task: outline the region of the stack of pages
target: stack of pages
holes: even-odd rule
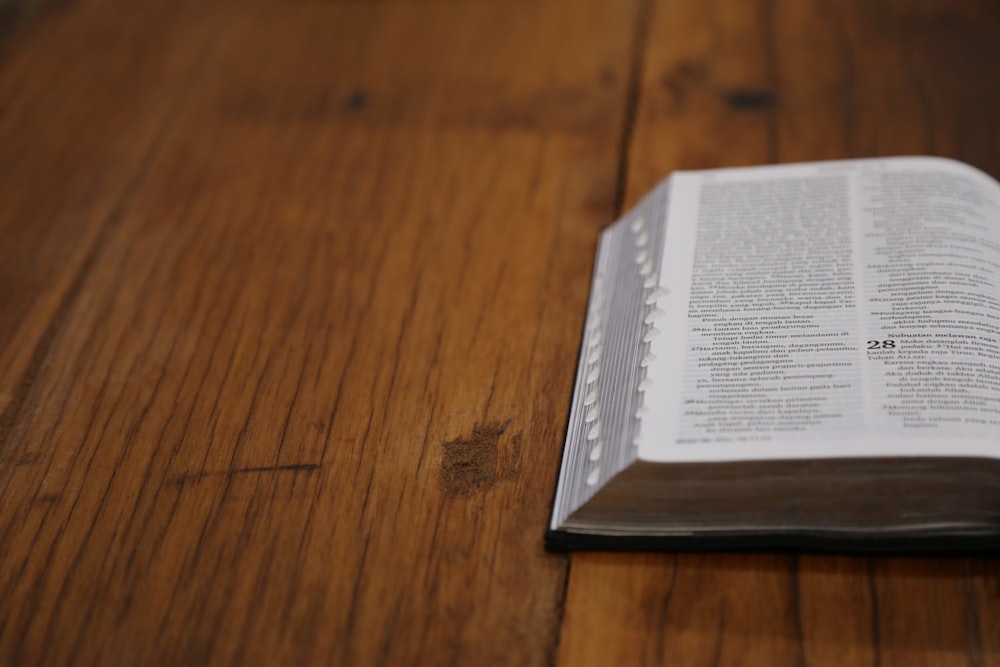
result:
[[[970,166],[939,158],[906,157],[675,173],[600,237],[562,463],[546,543],[549,548],[798,548],[848,550],[967,550],[1000,548],[1000,183]]]

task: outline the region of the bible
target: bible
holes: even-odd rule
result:
[[[600,233],[559,477],[545,541],[548,549],[790,549],[856,551],[974,551],[1000,548],[1000,183],[972,166],[944,158],[898,157],[675,172],[632,210]]]

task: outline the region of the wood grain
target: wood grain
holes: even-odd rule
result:
[[[635,7],[610,0],[567,3],[240,3],[180,6],[172,18],[111,1],[54,8],[14,39],[6,86],[29,79],[9,130],[21,143],[4,144],[5,164],[18,173],[1,230],[39,235],[3,286],[16,297],[3,303],[10,361],[3,379],[11,416],[0,449],[0,664],[152,665],[243,664],[548,664],[554,659],[567,559],[544,554],[540,536],[548,512],[597,230],[612,217]],[[25,210],[51,200],[40,229],[23,232]],[[111,33],[61,41],[66,31],[90,29],[103,16]],[[114,65],[121,73],[92,89],[102,67]],[[33,287],[34,275],[51,271],[53,282]],[[94,113],[93,134],[75,135]]]
[[[0,442],[10,429],[53,336],[62,329],[66,307],[74,300],[82,275],[87,272],[97,250],[121,216],[121,206],[143,170],[174,100],[185,87],[208,37],[190,15],[149,2],[142,12],[92,3],[72,14],[50,13],[41,25],[28,23],[0,46],[0,144],[3,148],[0,168],[3,196],[0,200],[0,246],[3,250],[0,274]],[[182,38],[187,48],[166,48],[172,39]]]
[[[1000,664],[1000,564],[994,559],[876,559],[796,555],[544,554],[541,547],[566,419],[597,231],[672,169],[896,153],[944,153],[1000,174],[996,80],[998,9],[991,2],[594,0],[440,2],[77,0],[53,3],[6,34],[0,50],[0,665],[729,664]]]
[[[1000,177],[1000,137],[994,118],[1000,108],[1000,85],[985,63],[1000,62],[1000,7],[990,2],[663,2],[653,6],[631,146],[626,202],[632,202],[673,169],[901,154],[937,154],[962,159]],[[745,555],[652,555],[580,554],[573,556],[558,663],[565,666],[617,664],[646,665],[1000,665],[1000,565],[996,559],[903,559],[767,554]]]

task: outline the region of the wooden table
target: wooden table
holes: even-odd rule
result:
[[[8,4],[0,54],[0,665],[792,665],[1000,665],[1000,560],[753,554],[545,554],[541,540],[554,487],[598,230],[673,169],[875,155],[934,154],[958,157],[1000,177],[1000,5],[992,0],[819,0],[327,1],[55,0],[20,16]]]

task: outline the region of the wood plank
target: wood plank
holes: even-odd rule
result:
[[[995,119],[1000,108],[1000,87],[990,67],[1000,60],[1000,8],[993,2],[727,2],[707,3],[662,0],[654,5],[642,66],[641,87],[631,147],[626,201],[633,202],[673,169],[899,154],[939,154],[964,160],[1000,177],[1000,137]],[[567,666],[617,664],[647,665],[762,664],[1000,665],[1000,563],[997,559],[863,558],[809,555],[581,554],[573,556],[558,663]]]
[[[0,446],[7,464],[0,471],[0,664],[549,664],[554,658],[567,559],[543,554],[540,542],[554,481],[597,230],[612,218],[635,2],[591,1],[536,3],[219,3],[210,10],[178,9],[193,32],[137,22],[117,58],[145,43],[169,46],[168,59],[212,36],[190,85],[173,105],[145,167],[116,161],[108,182],[134,182],[92,259],[37,372],[23,390],[16,423]],[[94,108],[131,128],[124,145],[156,114],[145,102],[114,112],[135,86],[156,85],[158,59],[123,66],[121,87],[95,91]],[[53,98],[89,84],[92,52],[61,52],[60,31],[42,24],[24,46],[83,61],[80,77],[52,78]],[[37,156],[39,187],[57,186],[43,172],[59,160],[56,152]],[[63,8],[67,24],[85,25],[91,5]],[[35,250],[36,262],[50,270],[64,255]],[[82,146],[112,151],[106,131]],[[61,114],[75,123],[85,110],[68,106]],[[111,213],[97,208],[92,215],[105,226]],[[60,241],[81,245],[69,230]]]
[[[175,99],[186,86],[210,37],[199,23],[184,19],[184,11],[151,2],[138,11],[128,3],[88,3],[72,13],[54,11],[10,28],[0,50],[0,169],[3,195],[0,201],[0,305],[0,443],[6,440],[17,419],[26,390],[45,361],[49,345],[60,329],[66,306],[72,302],[88,263],[119,217],[119,212],[170,114]],[[0,461],[8,461],[0,448]]]

